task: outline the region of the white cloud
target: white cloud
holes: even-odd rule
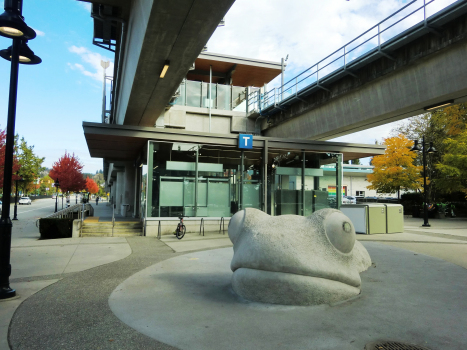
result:
[[[86,65],[75,63],[74,64],[68,63],[68,66],[72,69],[79,70],[83,74],[101,82],[103,81],[103,69],[101,65],[101,61],[110,61],[110,64],[106,71],[106,76],[111,76],[113,73],[114,66],[112,61],[98,53],[90,51],[90,50],[84,47],[70,46],[69,51],[78,55],[82,58],[81,59]]]
[[[91,4],[89,3],[78,1],[78,3],[81,7],[90,12],[91,10]]]
[[[45,36],[45,33],[37,29],[35,29],[33,28],[37,35],[38,36]]]

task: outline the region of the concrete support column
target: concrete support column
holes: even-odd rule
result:
[[[116,206],[116,212],[122,214],[120,211],[121,211],[121,205],[123,204],[124,188],[125,188],[124,183],[125,185],[124,178],[124,172],[117,172],[117,178],[115,183],[114,181],[115,191],[115,196],[114,198]]]
[[[135,184],[136,176],[134,164],[133,162],[125,162],[124,193],[123,200],[123,204],[130,204],[130,213],[132,213],[135,207]]]
[[[142,172],[142,167],[136,167],[135,170],[135,201],[134,206],[133,217],[138,218],[140,218],[141,204],[140,200],[141,198],[141,192]]]

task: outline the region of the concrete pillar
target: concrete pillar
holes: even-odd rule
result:
[[[114,181],[114,185],[116,188],[115,195],[114,199],[115,199],[116,208],[116,212],[122,214],[121,211],[121,205],[123,204],[124,188],[124,172],[117,172],[117,176],[116,183]]]
[[[110,196],[109,200],[112,199],[112,205],[115,204],[116,196],[116,179],[113,179],[112,184],[108,187],[110,187],[110,192],[109,196]]]
[[[125,168],[124,189],[123,204],[130,204],[130,213],[133,213],[135,206],[135,182],[136,178],[135,173],[135,167],[133,162],[125,162]]]
[[[133,217],[138,218],[141,216],[141,201],[140,203],[141,196],[141,192],[142,172],[142,167],[136,167],[135,170],[135,174],[136,178],[135,183],[135,202],[133,214]]]

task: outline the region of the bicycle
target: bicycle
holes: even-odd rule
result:
[[[184,224],[183,223],[183,217],[179,217],[180,221],[177,226],[175,233],[175,234],[178,239],[182,239],[184,236],[186,232],[186,228]]]

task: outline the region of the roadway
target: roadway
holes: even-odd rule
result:
[[[47,216],[53,213],[55,208],[55,201],[49,198],[41,199],[33,200],[31,205],[17,205],[17,216],[18,220],[12,220],[13,225],[12,236],[12,242],[17,239],[22,238],[39,238],[39,231],[36,229],[37,233],[32,232],[32,230],[28,229],[25,230],[25,228],[35,224],[35,221],[40,218]],[[10,207],[10,218],[13,218],[14,214],[14,202]]]

